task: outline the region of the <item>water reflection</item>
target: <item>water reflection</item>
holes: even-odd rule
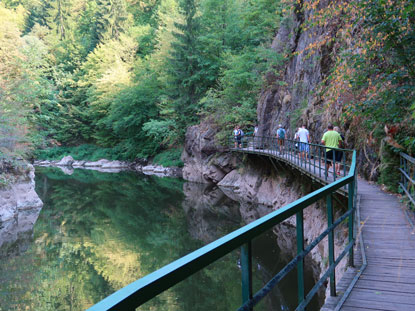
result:
[[[17,243],[9,247],[7,252],[0,252],[0,310],[84,310],[116,290],[182,256],[240,227],[243,223],[240,204],[229,198],[218,188],[187,183],[177,179],[152,177],[126,172],[111,174],[76,169],[70,176],[55,168],[38,168],[36,174],[36,190],[45,204],[32,231],[26,230],[26,235],[34,238],[26,238],[23,247]],[[236,310],[241,303],[239,252],[236,251],[142,306],[139,310]],[[275,236],[265,235],[254,242],[254,285],[257,290],[287,261],[277,247]],[[292,290],[295,276],[276,289],[256,310],[290,310],[296,301],[296,293]]]

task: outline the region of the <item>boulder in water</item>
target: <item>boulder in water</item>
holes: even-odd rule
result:
[[[74,160],[71,155],[67,156],[66,156],[63,158],[57,163],[55,164],[58,166],[72,166],[73,162],[74,164]]]

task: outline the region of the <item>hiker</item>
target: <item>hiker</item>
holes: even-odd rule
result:
[[[258,130],[258,125],[255,125],[253,133],[253,136],[257,136]]]
[[[234,135],[234,140],[235,148],[242,148],[242,139],[244,135],[244,133],[240,128],[240,126],[235,126],[233,133]]]
[[[286,134],[286,132],[282,125],[283,124],[279,124],[279,126],[277,132],[277,146],[279,153],[281,153],[282,155],[284,148],[284,142]]]
[[[298,138],[299,142],[299,146],[300,158],[306,160],[308,159],[309,147],[308,143],[309,143],[310,140],[309,135],[309,131],[307,130],[305,125],[303,124],[299,129],[297,133]]]
[[[321,144],[326,146],[325,150],[326,154],[326,176],[331,164],[331,162],[336,159],[335,158],[335,154],[333,149],[331,148],[338,148],[342,140],[342,138],[338,132],[334,131],[333,126],[332,124],[328,124],[327,130],[323,135],[321,142]]]
[[[344,151],[336,150],[335,152],[336,168],[335,166],[336,173],[337,175],[341,175],[341,159],[342,161]],[[339,133],[341,137],[342,140],[339,143],[339,147],[343,147],[345,137],[341,134],[340,128],[337,126],[336,126],[332,129],[335,131]]]
[[[238,146],[238,135],[239,131],[238,128],[239,130],[238,126],[235,126],[234,131],[233,129],[234,141],[234,147],[237,148]],[[240,138],[239,139],[240,141]]]

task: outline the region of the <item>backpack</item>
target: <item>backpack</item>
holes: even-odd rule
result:
[[[244,134],[243,130],[240,130],[240,136],[243,137],[244,137]]]
[[[278,138],[281,139],[285,139],[285,130],[283,128],[279,128],[277,131]]]

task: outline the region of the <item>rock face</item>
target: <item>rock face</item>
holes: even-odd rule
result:
[[[291,133],[287,133],[290,138],[294,135],[293,131],[297,124],[293,124],[293,115],[297,114],[298,121],[306,123],[313,141],[318,143],[329,122],[337,121],[336,111],[325,111],[325,115],[316,112],[321,104],[319,97],[315,94],[323,80],[327,77],[332,60],[331,55],[333,44],[327,44],[315,49],[312,54],[306,51],[307,47],[321,41],[322,36],[335,36],[336,28],[334,24],[323,27],[304,27],[314,13],[313,8],[303,7],[303,1],[298,1],[290,16],[285,17],[272,44],[272,48],[278,53],[284,54],[288,52],[293,55],[282,69],[283,75],[278,77],[269,73],[267,77],[267,84],[261,94],[257,109],[260,135],[267,135],[275,133],[279,123],[283,124],[286,129],[291,129]],[[328,6],[329,0],[319,1],[317,10]],[[283,84],[277,83],[284,80]]]
[[[222,180],[224,176],[230,172],[235,166],[235,160],[230,153],[217,153],[224,150],[215,140],[216,131],[208,121],[199,125],[189,127],[186,133],[185,146],[182,155],[182,160],[185,164],[183,170],[183,178],[190,181],[202,183],[217,183]]]
[[[0,189],[0,255],[7,250],[6,246],[14,243],[23,237],[31,236],[31,232],[36,221],[43,204],[34,189],[34,167],[28,164],[28,174],[21,180],[4,189]]]

